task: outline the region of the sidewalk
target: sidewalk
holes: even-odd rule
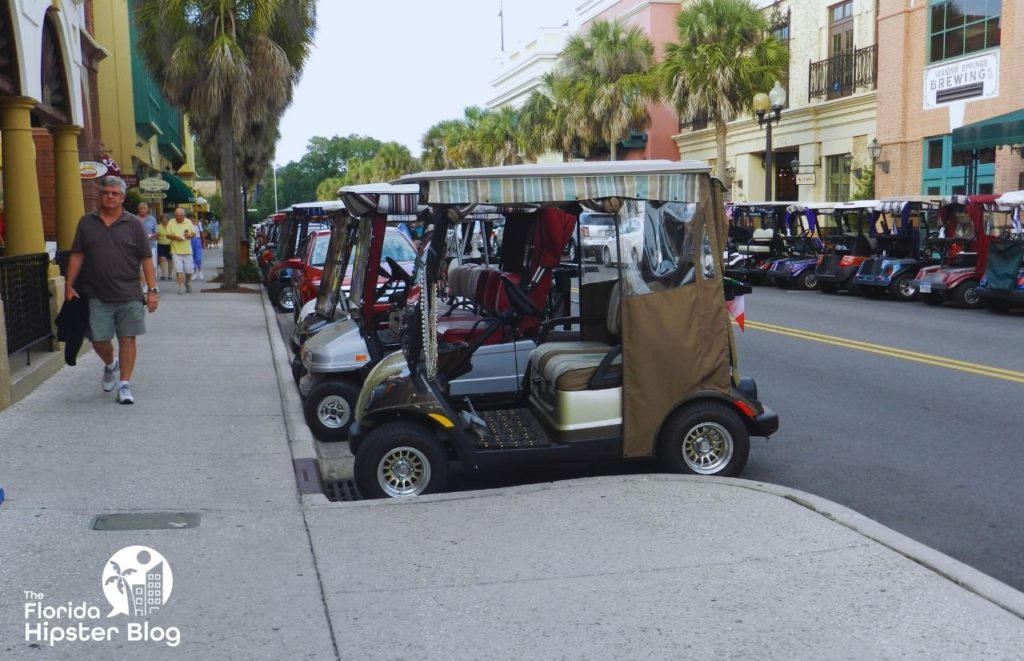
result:
[[[331,503],[297,483],[293,461],[313,456],[273,311],[262,295],[206,293],[177,296],[169,285],[141,343],[133,407],[121,406],[99,388],[100,361],[91,353],[0,415],[0,483],[8,498],[0,507],[0,659],[267,659],[830,658],[1019,658],[1024,640],[1024,594],[839,506],[792,490],[747,481],[666,476],[619,476],[424,497],[408,502]],[[180,629],[180,645],[125,640],[33,644],[25,641],[26,603],[97,606],[103,614],[85,626],[121,627],[146,618],[112,617],[101,583],[111,555],[131,545],[146,545],[164,556],[174,572],[173,593],[149,624]],[[199,527],[116,532],[91,530],[95,515],[141,512],[196,513]],[[74,626],[78,619],[53,617],[50,628]],[[210,251],[205,272],[212,274],[221,251]]]

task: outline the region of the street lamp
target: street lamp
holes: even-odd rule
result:
[[[753,105],[759,125],[766,128],[765,177],[765,187],[766,201],[773,201],[772,169],[773,165],[772,138],[772,118],[778,124],[782,109],[785,104],[787,95],[785,90],[779,81],[775,81],[774,87],[766,94],[761,91],[753,96]]]
[[[890,161],[879,161],[883,148],[877,140],[877,138],[873,138],[867,149],[873,165],[877,165],[881,169],[883,173],[889,173]]]

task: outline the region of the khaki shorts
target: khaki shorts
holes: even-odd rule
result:
[[[108,341],[116,337],[134,337],[145,333],[145,306],[141,300],[113,303],[107,303],[95,298],[89,298],[89,328],[91,341]]]
[[[194,271],[194,262],[192,254],[182,255],[175,254],[173,257],[174,270],[179,273],[192,274]]]

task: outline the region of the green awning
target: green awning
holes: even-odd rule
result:
[[[168,172],[163,172],[162,177],[170,186],[163,201],[165,205],[190,204],[195,201],[195,196],[191,188],[183,180]]]
[[[1024,144],[1024,108],[1009,113],[973,123],[954,130],[952,134],[952,151],[992,148],[1007,145]]]

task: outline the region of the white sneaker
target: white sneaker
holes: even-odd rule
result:
[[[131,391],[129,383],[125,382],[118,388],[117,399],[118,403],[125,405],[134,404],[134,398]]]
[[[117,384],[116,375],[119,369],[119,358],[116,358],[111,367],[104,366],[102,381],[102,387],[104,392],[112,392]]]

